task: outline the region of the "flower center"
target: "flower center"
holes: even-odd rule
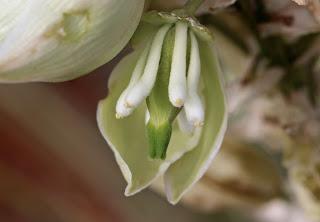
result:
[[[147,136],[149,140],[150,148],[150,157],[165,159],[167,147],[170,141],[173,122],[179,114],[179,124],[180,128],[185,129],[187,125],[190,133],[196,127],[202,127],[204,119],[204,109],[203,104],[198,93],[198,87],[201,70],[201,66],[198,42],[197,38],[186,22],[178,21],[175,25],[169,24],[164,25],[159,29],[150,42],[146,44],[144,49],[139,58],[133,71],[129,84],[118,99],[116,107],[116,118],[123,118],[131,114],[143,101],[147,102],[146,122]]]

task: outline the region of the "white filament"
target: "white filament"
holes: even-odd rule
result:
[[[138,81],[143,72],[146,62],[148,54],[150,48],[150,44],[149,46],[145,47],[144,51],[143,51],[138,60],[133,72],[129,83],[127,87],[122,93],[119,98],[116,105],[116,118],[123,118],[129,115],[133,112],[134,109],[127,106],[125,101],[128,93],[132,88]]]
[[[179,107],[183,106],[186,99],[186,94],[187,96],[186,90],[187,86],[186,81],[186,65],[187,43],[187,38],[188,24],[181,22],[176,23],[175,38],[173,53],[171,67],[169,83],[169,89],[168,89],[170,101],[174,107]]]
[[[184,107],[188,121],[193,125],[199,127],[203,125],[204,117],[204,108],[199,95],[198,94],[198,88],[200,75],[201,71],[201,67],[198,42],[195,35],[190,31],[191,42],[190,61],[188,70],[187,81],[187,88],[188,94],[187,99],[184,105]]]
[[[127,95],[125,101],[127,108],[136,108],[150,93],[155,83],[160,61],[162,48],[165,36],[172,24],[168,24],[161,27],[154,37],[150,50],[147,60],[143,75],[141,77],[132,88],[128,90]]]

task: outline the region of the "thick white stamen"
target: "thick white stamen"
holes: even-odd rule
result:
[[[160,61],[162,48],[165,36],[171,26],[171,23],[160,28],[153,40],[149,54],[147,60],[143,75],[141,77],[137,83],[128,91],[125,102],[128,108],[134,108],[138,106],[150,93],[155,83]]]
[[[126,101],[126,97],[128,93],[132,88],[138,81],[143,72],[150,47],[150,43],[144,50],[140,56],[133,72],[129,83],[127,87],[122,93],[119,98],[116,105],[116,118],[121,118],[125,117],[129,115],[133,112],[134,109],[127,106]]]
[[[184,103],[187,95],[186,90],[187,86],[186,81],[186,65],[187,43],[187,39],[188,33],[187,35],[188,28],[187,24],[179,21],[176,25],[175,34],[175,39],[172,59],[170,75],[169,84],[169,90],[168,88],[170,102],[176,107],[181,107]]]
[[[203,125],[204,117],[204,108],[199,95],[198,94],[198,87],[201,70],[200,57],[199,52],[199,48],[197,40],[194,34],[190,30],[191,42],[190,61],[188,70],[187,83],[188,96],[186,101],[184,105],[184,107],[188,121],[193,125],[199,127]]]
[[[191,124],[188,120],[186,116],[186,114],[184,108],[180,111],[180,112],[178,116],[177,115],[178,124],[179,128],[182,132],[191,134],[194,130],[195,129],[194,125]]]

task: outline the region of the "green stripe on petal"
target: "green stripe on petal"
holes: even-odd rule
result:
[[[175,204],[179,201],[183,194],[195,183],[201,178],[209,166],[212,160],[217,153],[221,145],[227,125],[227,112],[224,91],[220,79],[221,73],[216,55],[212,43],[199,40],[201,63],[201,70],[202,82],[204,85],[202,94],[205,102],[205,118],[200,140],[197,146],[191,151],[187,153],[181,158],[170,166],[164,177],[167,196],[170,203]]]
[[[195,147],[199,140],[201,134],[201,130],[195,132],[193,135],[182,133],[176,123],[173,126],[173,131],[171,140],[167,152],[167,156],[165,160],[152,160],[149,156],[149,146],[145,129],[145,121],[146,105],[142,104],[128,117],[121,119],[116,119],[115,114],[115,109],[117,101],[120,95],[127,86],[129,82],[131,75],[139,56],[143,49],[143,45],[138,42],[136,46],[139,46],[137,50],[125,57],[116,67],[110,76],[109,87],[109,93],[108,97],[99,103],[97,114],[97,119],[100,131],[108,143],[115,155],[118,164],[128,184],[125,193],[127,195],[132,195],[147,187],[155,179],[166,171],[170,164],[180,158],[186,152]],[[142,42],[148,42],[156,30],[147,28],[143,31],[143,24],[139,29],[139,36],[134,36]]]

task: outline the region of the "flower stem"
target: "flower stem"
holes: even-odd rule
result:
[[[188,0],[186,4],[185,3],[184,8],[188,13],[193,14],[194,14],[204,1],[205,0]]]

